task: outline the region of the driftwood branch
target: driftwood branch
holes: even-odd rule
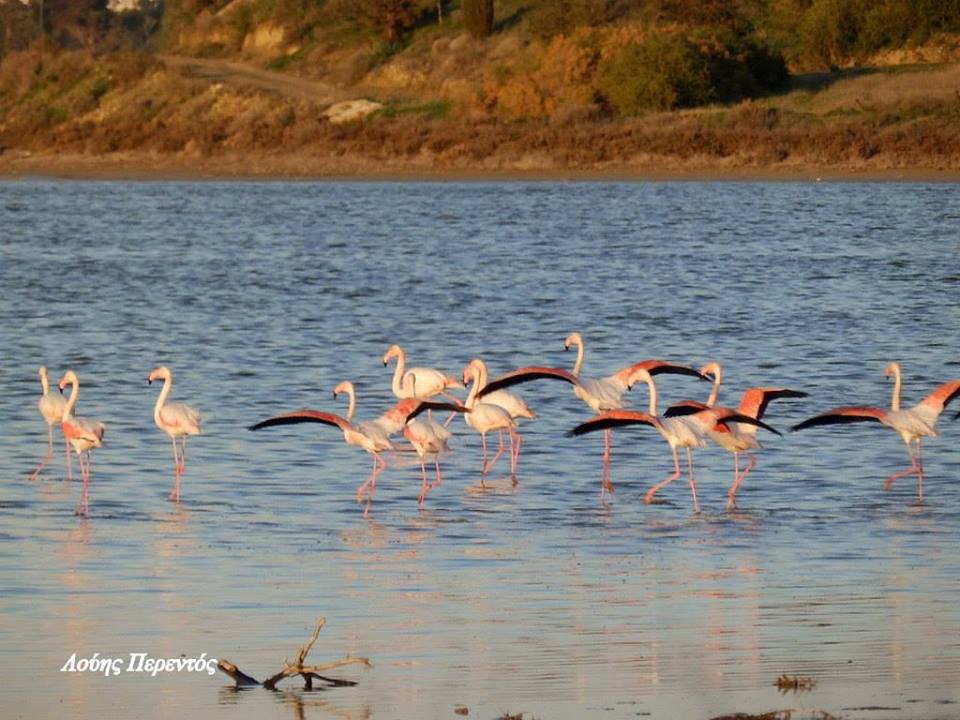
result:
[[[218,660],[218,668],[233,679],[238,687],[261,685],[270,690],[275,690],[277,683],[285,678],[300,675],[304,680],[305,689],[312,689],[314,678],[333,686],[355,685],[356,682],[327,677],[320,673],[339,667],[352,664],[361,664],[367,667],[372,667],[369,659],[362,657],[348,657],[327,663],[316,665],[304,665],[306,658],[316,641],[321,630],[325,624],[325,617],[320,617],[309,640],[301,647],[294,663],[284,659],[284,668],[261,683],[254,678],[240,671],[238,667],[228,660]]]

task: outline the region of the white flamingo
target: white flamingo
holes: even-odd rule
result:
[[[93,449],[101,447],[105,432],[105,426],[98,421],[72,415],[79,396],[79,381],[75,372],[68,369],[58,384],[61,394],[66,385],[71,385],[71,390],[61,417],[61,429],[78,456],[83,483],[81,499],[75,513],[81,516],[87,516],[89,508],[89,480],[91,464],[91,454]],[[83,461],[86,453],[86,462]]]
[[[392,393],[399,398],[426,398],[442,393],[449,388],[460,388],[464,386],[457,379],[432,368],[418,367],[406,368],[406,354],[399,345],[394,344],[389,347],[383,357],[384,366],[388,365],[391,359],[396,359],[396,365],[392,381]]]
[[[877,422],[894,430],[898,433],[906,446],[911,462],[910,468],[895,473],[887,478],[883,487],[887,491],[897,478],[912,474],[917,476],[918,501],[923,502],[923,481],[924,477],[920,443],[922,437],[937,437],[935,425],[944,408],[960,394],[960,379],[954,379],[942,383],[912,408],[900,409],[901,371],[898,362],[891,362],[884,368],[884,376],[893,376],[894,382],[890,409],[866,406],[847,406],[834,408],[795,425],[791,430],[796,431],[815,426],[862,422]],[[913,447],[914,442],[916,446],[915,453]]]
[[[188,436],[201,434],[201,414],[196,408],[183,403],[166,403],[172,386],[172,374],[166,366],[159,366],[148,374],[146,383],[151,384],[155,381],[162,380],[163,386],[154,406],[154,419],[156,426],[170,437],[172,443],[174,467],[174,484],[168,499],[179,503],[181,478],[185,467],[185,447]],[[180,447],[178,451],[177,437],[181,439]]]
[[[517,453],[519,449],[518,436],[515,422],[508,411],[499,405],[480,400],[480,391],[487,383],[487,368],[481,359],[472,359],[463,370],[463,384],[473,381],[464,406],[470,411],[464,415],[467,424],[481,435],[482,453],[481,484],[484,477],[493,466],[502,454],[504,449],[501,435],[497,452],[491,461],[487,462],[486,433],[492,430],[507,430],[510,440],[510,468],[511,476],[515,481],[516,471]]]
[[[30,476],[30,480],[35,480],[40,472],[53,455],[53,426],[61,423],[64,409],[66,405],[66,400],[62,395],[52,393],[49,387],[47,367],[41,366],[38,370],[42,393],[37,405],[40,414],[48,426],[48,452]],[[65,438],[65,451],[67,474],[67,479],[72,481],[72,473],[69,441]]]

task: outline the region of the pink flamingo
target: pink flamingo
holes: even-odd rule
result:
[[[80,387],[78,377],[74,371],[68,369],[57,385],[62,393],[66,384],[72,387],[61,417],[61,428],[64,435],[77,453],[83,482],[83,488],[80,503],[75,511],[76,515],[87,516],[89,507],[88,493],[92,450],[101,447],[105,432],[105,427],[101,422],[73,415],[73,409],[78,399]],[[87,456],[84,463],[84,452]]]
[[[898,362],[890,362],[884,369],[885,377],[894,376],[894,383],[890,410],[866,406],[849,406],[834,408],[793,426],[793,431],[824,425],[863,422],[877,422],[896,431],[906,445],[911,464],[908,469],[894,473],[886,479],[883,488],[888,491],[896,478],[914,474],[917,478],[918,501],[923,502],[923,469],[921,453],[921,437],[937,437],[935,425],[944,408],[960,394],[960,379],[954,379],[942,383],[912,408],[900,409],[901,373]],[[915,441],[916,452],[912,449]]]
[[[49,386],[47,368],[41,365],[38,370],[42,390],[42,394],[37,404],[40,414],[48,426],[48,452],[30,476],[30,480],[35,480],[40,472],[53,455],[53,426],[62,422],[63,412],[66,405],[66,400],[62,395],[51,393]],[[65,436],[65,452],[67,472],[67,479],[72,481],[72,472],[70,456],[70,445]]]
[[[651,426],[658,431],[670,447],[674,463],[674,473],[648,490],[643,501],[647,504],[652,503],[655,493],[661,488],[679,478],[681,473],[677,448],[685,448],[688,467],[688,477],[695,514],[700,512],[692,461],[692,448],[704,447],[706,430],[699,424],[686,417],[661,418],[657,416],[657,391],[655,383],[649,372],[641,368],[635,375],[636,380],[646,382],[649,392],[649,412],[625,410],[615,410],[603,412],[575,427],[569,434],[580,435],[599,430],[610,430],[616,427],[639,424]],[[709,408],[699,411],[714,419],[714,423],[744,422],[758,425],[776,433],[777,431],[758,420],[734,413],[721,415],[716,409]]]
[[[577,349],[577,357],[571,372],[562,369],[534,366],[521,368],[499,377],[487,384],[480,393],[482,397],[514,384],[540,378],[558,379],[571,384],[575,395],[586,403],[595,413],[624,408],[627,404],[623,396],[639,379],[638,373],[642,370],[652,375],[671,373],[702,377],[700,373],[689,366],[658,360],[645,360],[625,367],[613,374],[599,379],[582,377],[580,373],[584,356],[584,346],[580,333],[574,332],[564,339],[565,350],[575,345]],[[604,429],[604,448],[602,458],[601,497],[614,490],[610,477],[611,429]]]
[[[510,468],[511,476],[515,482],[517,455],[519,449],[518,436],[515,429],[516,424],[509,411],[499,405],[479,400],[480,392],[487,383],[487,368],[481,359],[472,359],[463,370],[463,384],[473,381],[464,406],[470,411],[464,415],[466,423],[481,435],[482,453],[481,484],[483,484],[483,478],[493,466],[502,454],[504,449],[501,434],[497,452],[491,461],[487,462],[486,433],[492,430],[506,430],[510,438]]]
[[[348,396],[348,417],[343,417],[337,414],[306,408],[268,418],[249,427],[253,431],[275,426],[311,422],[333,426],[340,429],[347,444],[358,447],[371,454],[373,458],[373,468],[370,475],[358,487],[356,493],[358,503],[363,501],[365,494],[367,499],[363,517],[367,517],[377,478],[386,465],[380,454],[382,451],[395,449],[388,436],[388,430],[377,421],[353,423],[352,419],[355,403],[355,395],[352,383],[346,381],[337,385],[334,391],[334,396],[345,392]],[[454,405],[446,403],[434,403],[419,401],[414,401],[401,408],[394,407],[394,416],[408,408],[400,427],[425,409],[455,409]]]
[[[462,388],[463,386],[456,378],[447,375],[436,369],[421,367],[406,368],[406,355],[399,345],[394,344],[390,346],[383,357],[384,366],[388,365],[391,359],[396,358],[397,362],[392,380],[392,393],[399,398],[425,398],[442,393],[449,388]]]
[[[807,393],[779,387],[751,387],[745,391],[736,409],[719,408],[715,405],[719,391],[722,371],[718,363],[713,362],[701,367],[700,372],[705,375],[714,375],[714,385],[706,403],[688,400],[674,404],[664,413],[664,417],[689,416],[696,418],[701,410],[714,407],[723,417],[735,412],[758,420],[762,418],[769,403],[777,399],[807,397]],[[757,426],[752,424],[717,422],[707,429],[707,434],[715,444],[734,455],[734,479],[728,492],[727,509],[732,511],[736,506],[736,494],[743,481],[756,463],[756,458],[750,451],[763,447],[756,438]],[[746,468],[741,472],[739,468],[739,457],[740,453],[746,453],[748,460]]]
[[[439,457],[442,452],[449,450],[448,441],[451,435],[449,431],[439,423],[411,418],[404,426],[403,435],[411,443],[421,462],[422,478],[421,489],[418,499],[418,505],[422,510],[427,491],[442,484],[442,480],[439,462]],[[432,455],[434,459],[435,471],[435,481],[428,485],[425,464],[427,455]]]
[[[168,498],[177,503],[180,499],[180,482],[185,466],[185,447],[188,436],[201,434],[201,416],[199,411],[189,405],[181,403],[166,403],[172,384],[172,374],[166,366],[160,366],[151,371],[147,377],[147,383],[151,385],[153,381],[162,380],[163,386],[154,407],[154,420],[157,427],[168,435],[172,441],[175,479],[173,488]],[[178,452],[177,437],[182,438]]]

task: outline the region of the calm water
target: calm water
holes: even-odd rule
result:
[[[733,458],[713,447],[695,455],[703,513],[694,517],[683,481],[661,491],[662,504],[643,506],[643,492],[672,469],[668,449],[648,428],[615,433],[612,503],[599,501],[599,435],[567,440],[563,433],[591,413],[564,385],[541,382],[521,389],[541,417],[525,425],[518,487],[510,486],[502,461],[485,491],[479,486],[479,439],[458,422],[444,481],[418,513],[419,468],[406,459],[390,462],[366,521],[353,497],[371,462],[330,427],[302,426],[250,433],[244,427],[275,412],[305,406],[343,411],[330,389],[343,378],[357,383],[359,417],[376,416],[392,402],[381,356],[390,343],[402,343],[412,363],[457,372],[478,355],[497,373],[525,364],[571,365],[562,338],[578,329],[587,343],[584,373],[599,376],[646,357],[724,364],[723,402],[733,405],[749,385],[784,385],[811,393],[810,399],[774,404],[765,419],[782,429],[836,403],[888,404],[887,360],[901,360],[909,404],[960,371],[960,221],[956,186],[911,184],[287,184],[10,182],[0,184],[0,669],[5,682],[0,707],[4,717],[448,718],[459,705],[481,719],[511,711],[541,718],[706,718],[727,712],[816,707],[846,718],[957,718],[960,713],[960,425],[943,415],[940,436],[925,445],[927,503],[918,507],[912,478],[883,493],[882,478],[907,463],[897,435],[879,426],[847,426],[769,438],[739,496],[740,511],[723,510]],[[320,614],[329,620],[310,658],[319,663],[350,654],[369,656],[375,667],[331,672],[361,684],[322,692],[233,692],[225,675],[60,674],[69,656],[218,657],[262,679],[293,657]],[[106,445],[94,454],[90,519],[72,515],[81,487],[65,481],[61,454],[36,483],[26,478],[45,449],[45,426],[36,411],[40,363],[56,378],[69,366],[81,376],[80,412],[107,423]],[[169,441],[151,422],[157,389],[143,380],[161,362],[174,369],[173,399],[192,403],[206,414],[206,435],[190,441],[180,506],[167,501],[172,475]],[[670,376],[659,383],[663,402],[707,395],[706,383]],[[782,697],[772,684],[780,673],[814,677],[814,691]]]

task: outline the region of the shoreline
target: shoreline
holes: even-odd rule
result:
[[[960,168],[843,166],[787,165],[743,166],[710,162],[664,160],[637,165],[611,163],[600,167],[558,167],[548,162],[532,163],[523,159],[498,166],[442,166],[402,159],[383,163],[369,158],[256,154],[207,156],[159,155],[144,153],[117,153],[105,155],[53,154],[8,150],[0,155],[0,180],[9,181],[34,179],[110,181],[183,181],[372,182],[507,182],[515,181],[574,182],[883,182],[940,183],[960,182]]]

